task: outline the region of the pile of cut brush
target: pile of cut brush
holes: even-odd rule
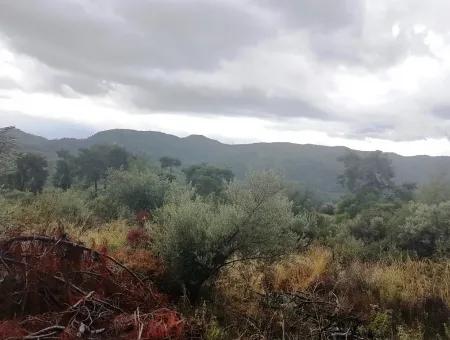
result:
[[[194,336],[195,331],[182,316],[169,306],[168,297],[157,292],[151,284],[142,280],[139,276],[110,256],[105,251],[93,249],[71,241],[64,236],[56,238],[45,236],[16,236],[0,240],[0,339],[7,339],[179,339]]]

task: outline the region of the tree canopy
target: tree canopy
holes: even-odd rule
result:
[[[350,152],[338,159],[344,164],[344,173],[338,177],[339,181],[346,189],[355,194],[368,193],[380,193],[385,190],[389,189],[393,189],[394,185],[393,179],[394,177],[394,172],[392,166],[391,161],[379,151],[375,151],[365,157],[361,157],[357,154],[353,152]]]
[[[226,183],[228,183],[235,177],[232,171],[228,169],[221,168],[206,164],[201,164],[199,165],[193,165],[183,170],[186,176],[186,181],[192,185],[196,190],[197,193],[203,196],[206,196],[212,194],[218,195],[224,190]]]
[[[16,189],[22,191],[29,191],[35,193],[41,192],[44,186],[48,176],[48,162],[42,155],[28,153],[19,156],[16,161],[16,171],[13,176]]]
[[[74,180],[75,164],[75,157],[71,155],[68,151],[64,150],[59,150],[57,154],[59,158],[56,163],[56,168],[55,173],[52,180],[55,187],[65,190],[69,189],[72,185]]]
[[[77,168],[77,175],[81,178],[85,180],[87,184],[94,185],[95,191],[97,191],[99,181],[105,179],[107,174],[107,169],[114,169],[127,168],[128,166],[131,155],[126,150],[119,146],[113,145],[114,146],[104,145],[95,145],[88,149],[80,149],[77,157],[75,161]]]
[[[170,169],[174,167],[178,167],[182,164],[180,160],[179,159],[165,156],[163,157],[161,157],[160,160],[161,168],[168,168]]]

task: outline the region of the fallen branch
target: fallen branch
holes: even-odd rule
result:
[[[36,332],[23,337],[23,339],[43,339],[50,336],[54,335],[64,330],[66,327],[58,325],[54,325],[40,330]]]

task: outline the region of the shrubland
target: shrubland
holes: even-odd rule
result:
[[[73,155],[61,151],[56,167],[50,168],[51,178],[40,191],[11,186],[8,177],[20,170],[12,166],[4,176],[0,199],[0,226],[3,240],[16,235],[46,235],[56,241],[69,239],[105,252],[130,268],[141,280],[168,297],[167,304],[183,322],[184,331],[177,330],[175,337],[191,336],[194,328],[198,337],[208,339],[242,338],[291,339],[315,338],[320,339],[445,339],[450,337],[450,205],[449,188],[443,180],[430,179],[430,184],[419,188],[410,183],[397,184],[389,163],[379,152],[364,158],[350,154],[343,158],[344,172],[339,180],[347,189],[347,195],[334,202],[319,202],[311,191],[284,181],[283,177],[273,171],[251,172],[244,179],[235,178],[229,170],[203,164],[183,169],[180,161],[163,156],[160,167],[141,160],[118,148],[96,147]],[[165,325],[169,320],[159,317],[158,324]],[[16,315],[18,321],[28,315]]]

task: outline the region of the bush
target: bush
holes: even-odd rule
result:
[[[396,240],[400,248],[414,253],[421,257],[429,257],[437,255],[448,256],[450,253],[450,202],[446,202],[436,205],[429,205],[417,203],[411,203],[408,207],[408,216],[403,224],[399,225],[396,237]]]
[[[387,238],[391,231],[390,220],[397,211],[396,207],[394,205],[386,204],[374,204],[373,206],[363,211],[352,220],[347,223],[351,235],[358,239],[359,239],[368,244],[381,241]]]
[[[57,190],[50,190],[37,195],[33,195],[25,193],[19,194],[13,192],[7,195],[2,204],[8,205],[9,222],[14,224],[25,225],[30,224],[40,226],[47,226],[53,223],[71,224],[73,225],[82,226],[93,223],[92,212],[89,206],[87,195],[83,192],[72,190],[65,191]]]
[[[154,230],[154,244],[156,252],[162,257],[172,281],[179,287],[183,286],[191,298],[196,299],[204,283],[218,273],[220,269],[235,261],[240,261],[255,257],[271,257],[285,252],[293,246],[294,238],[291,229],[294,222],[291,204],[282,193],[282,184],[279,178],[271,173],[259,173],[251,175],[244,183],[231,183],[225,191],[226,203],[217,203],[199,198],[193,198],[191,192],[186,191],[182,200],[178,194],[174,201],[168,201],[156,216],[161,227]]]
[[[150,169],[143,169],[139,170],[135,169],[130,171],[118,170],[114,170],[109,173],[106,182],[106,187],[104,195],[111,205],[116,207],[121,206],[125,208],[130,214],[134,214],[140,211],[151,211],[162,206],[164,201],[164,197],[170,185],[169,181],[161,177]]]

